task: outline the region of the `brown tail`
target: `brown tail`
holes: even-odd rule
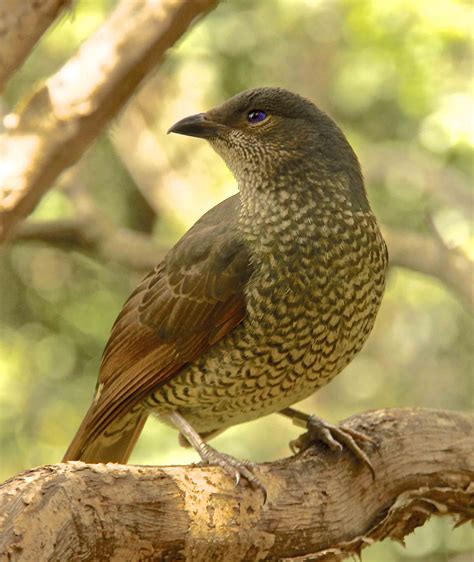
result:
[[[91,440],[88,429],[92,416],[94,405],[92,404],[87,413],[68,449],[64,456],[63,461],[78,460],[88,463],[105,463],[110,462],[123,464],[127,462],[146,421],[148,414],[142,410],[131,411],[108,426],[105,432],[101,434],[95,439]]]

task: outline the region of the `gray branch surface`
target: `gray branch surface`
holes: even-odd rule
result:
[[[230,561],[266,560],[336,562],[361,551],[364,547],[388,537],[399,541],[432,515],[453,515],[458,524],[474,519],[474,416],[458,412],[422,409],[389,409],[369,412],[350,418],[343,425],[364,431],[378,443],[366,449],[376,471],[376,479],[346,451],[339,455],[320,445],[299,456],[259,466],[256,472],[268,489],[268,502],[263,506],[261,494],[244,485],[238,486],[218,467],[186,466],[164,467],[108,465],[89,465],[79,462],[40,467],[18,475],[0,486],[0,560],[19,561],[109,560]]]
[[[22,64],[43,34],[64,9],[71,5],[71,0],[3,0],[0,4],[0,92],[4,89],[5,85],[10,77]]]
[[[35,91],[29,100],[25,100],[18,106],[22,109],[7,116],[4,121],[7,132],[0,136],[0,153],[4,162],[0,170],[0,184],[2,220],[0,227],[0,240],[5,239],[16,225],[31,212],[61,172],[76,162],[107,123],[115,116],[149,72],[158,65],[166,52],[184,33],[197,18],[213,8],[218,0],[168,0],[140,2],[133,0],[122,0],[106,22],[60,70]]]

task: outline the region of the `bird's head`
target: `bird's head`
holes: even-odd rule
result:
[[[255,184],[262,183],[262,179],[280,179],[283,184],[286,176],[298,173],[313,178],[309,183],[323,183],[347,176],[347,184],[351,186],[355,182],[363,188],[358,160],[343,133],[330,117],[319,109],[310,101],[285,89],[265,87],[245,91],[233,97],[221,105],[207,112],[187,117],[173,125],[168,132],[203,138],[209,141],[211,145],[224,160],[237,179],[240,187],[252,177]]]

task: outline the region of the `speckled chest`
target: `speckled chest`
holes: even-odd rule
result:
[[[155,395],[156,410],[160,414],[177,407],[198,431],[207,432],[259,417],[286,407],[308,396],[342,370],[362,347],[371,330],[383,295],[386,260],[385,246],[374,218],[370,212],[354,212],[341,201],[335,201],[327,208],[319,210],[313,205],[291,207],[291,199],[278,214],[262,216],[262,224],[243,224],[243,230],[250,239],[253,249],[254,272],[246,288],[246,317],[242,323]]]

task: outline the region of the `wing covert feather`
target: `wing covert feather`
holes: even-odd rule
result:
[[[91,440],[98,436],[110,423],[142,401],[152,391],[170,380],[192,361],[241,322],[245,315],[244,287],[251,274],[248,253],[238,234],[237,224],[240,201],[237,194],[222,202],[207,213],[191,228],[153,271],[147,275],[127,301],[116,321],[104,352],[98,384],[100,389],[96,398],[96,404],[87,433]]]

